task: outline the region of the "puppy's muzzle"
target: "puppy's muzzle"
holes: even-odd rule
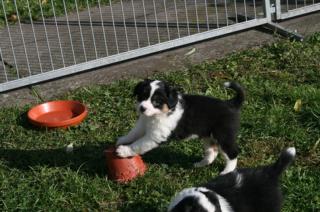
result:
[[[146,108],[142,106],[140,106],[139,109],[140,112],[142,113],[146,111]]]

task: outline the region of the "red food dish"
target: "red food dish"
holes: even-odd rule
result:
[[[121,183],[125,183],[130,181],[139,176],[142,176],[145,172],[147,168],[142,159],[139,155],[137,155],[133,157],[126,158],[122,158],[116,155],[115,151],[115,147],[111,147],[107,149],[104,152],[106,159],[107,170],[108,176],[109,179],[114,180]]]
[[[37,126],[43,127],[54,128],[65,128],[76,125],[82,122],[87,115],[88,111],[87,107],[81,103],[77,101],[67,100],[59,100],[57,101],[53,101],[41,104],[34,107],[28,111],[28,118],[31,123]]]

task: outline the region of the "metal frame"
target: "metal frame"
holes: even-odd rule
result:
[[[84,30],[80,18],[78,9],[77,0],[74,0],[77,9],[76,14],[78,20],[72,21],[66,10],[65,0],[63,0],[66,19],[67,32],[71,43],[73,63],[68,65],[63,57],[65,55],[63,51],[58,23],[63,27],[55,15],[51,20],[44,20],[43,13],[41,7],[42,21],[32,21],[29,8],[30,21],[36,48],[37,57],[40,65],[40,73],[33,74],[29,63],[27,64],[29,76],[20,77],[13,44],[11,39],[10,28],[6,19],[7,30],[9,35],[13,57],[17,73],[17,79],[10,79],[7,75],[5,61],[2,59],[4,55],[3,48],[0,47],[0,65],[3,66],[6,82],[0,83],[0,93],[22,87],[28,86],[47,81],[109,65],[127,60],[136,58],[205,40],[259,26],[263,26],[271,28],[283,34],[288,33],[285,29],[272,22],[272,14],[275,13],[277,20],[284,19],[320,10],[320,3],[292,10],[282,13],[280,0],[276,0],[276,8],[270,6],[270,0],[264,0],[263,11],[263,17],[258,17],[255,2],[254,0],[254,14],[251,18],[247,12],[247,7],[245,1],[243,7],[245,13],[241,16],[241,9],[237,7],[238,3],[234,0],[235,19],[235,23],[230,24],[227,7],[227,0],[224,0],[224,4],[226,23],[225,27],[219,18],[217,11],[217,0],[214,1],[215,7],[215,14],[211,14],[211,18],[215,16],[217,28],[211,27],[211,23],[208,15],[207,0],[204,0],[206,20],[204,24],[200,24],[199,19],[197,0],[192,1],[196,14],[194,23],[191,23],[188,17],[188,13],[192,12],[187,7],[187,0],[181,0],[182,6],[181,10],[185,11],[185,17],[179,17],[177,7],[178,0],[173,1],[176,19],[176,23],[169,23],[167,11],[167,5],[169,1],[163,0],[165,16],[165,23],[160,23],[157,11],[155,0],[152,1],[153,4],[151,10],[154,16],[155,24],[148,22],[146,14],[145,0],[142,0],[143,12],[144,16],[143,19],[144,23],[136,21],[136,13],[139,8],[135,8],[133,0],[128,1],[132,4],[133,14],[133,25],[125,17],[125,11],[127,11],[123,4],[124,0],[120,0],[121,6],[121,12],[123,22],[116,21],[116,13],[112,5],[111,1],[109,1],[112,25],[104,22],[100,4],[100,0],[98,0],[98,8],[100,12],[100,24],[103,34],[104,47],[106,52],[105,56],[99,59],[98,54],[95,34],[93,28],[93,14],[91,14],[90,7],[87,1],[90,28],[87,34],[91,34],[93,41],[94,58],[90,58],[87,54],[83,34]],[[52,68],[47,71],[43,71],[41,64],[40,52],[35,31],[34,24],[42,24],[45,31],[45,40],[49,54]],[[49,26],[55,27],[59,43],[57,44],[62,58],[63,66],[58,67],[54,66],[51,50],[56,47],[49,42],[47,30]],[[77,60],[73,46],[74,39],[71,34],[70,23],[78,25],[80,32],[80,46],[82,46],[84,60]],[[115,47],[117,51],[113,54],[110,53],[108,47],[105,26],[113,26]],[[130,24],[134,27],[138,46],[134,49],[129,45],[127,25]],[[139,40],[138,26],[146,29],[147,37],[147,46],[141,47]],[[117,38],[119,36],[125,37],[127,50],[123,52],[119,51],[120,45]],[[153,30],[148,27],[157,27],[154,31],[157,35],[158,42],[152,44],[148,34]],[[18,12],[18,25],[21,33],[25,55],[28,61],[28,56],[20,20]],[[160,27],[167,30],[167,35],[168,41],[161,41],[159,31]],[[169,26],[171,27],[175,25],[178,34],[172,41]],[[117,32],[116,27],[124,27],[124,33]],[[302,40],[300,35],[289,32],[290,35]],[[2,8],[5,13],[5,8],[2,0]],[[186,35],[182,35],[182,30],[185,30]],[[182,23],[184,18],[187,23]],[[197,31],[192,33],[192,29]],[[29,0],[27,1],[29,6]]]
[[[127,60],[170,49],[193,43],[220,36],[251,28],[269,23],[267,18],[262,19],[252,20],[245,22],[240,23],[233,25],[220,28],[192,35],[161,43],[154,45],[133,50],[126,52],[95,60],[51,71],[36,75],[30,76],[26,78],[22,78],[0,84],[0,92],[2,92],[29,85],[35,84],[41,82],[46,81],[73,74],[108,65]]]
[[[315,12],[320,10],[320,3],[312,4],[313,5],[304,6],[294,9],[290,9],[286,12],[282,12],[281,10],[282,6],[281,4],[281,0],[276,0],[276,10],[275,8],[276,18],[278,20],[283,20],[299,16],[310,13]]]

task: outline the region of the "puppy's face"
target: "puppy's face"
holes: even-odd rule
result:
[[[161,81],[155,80],[151,80],[147,79],[137,84],[134,90],[134,95],[137,96],[138,104],[138,110],[143,114],[147,116],[152,116],[161,114],[165,114],[174,109],[178,101],[178,94],[176,90],[169,87],[167,83]]]

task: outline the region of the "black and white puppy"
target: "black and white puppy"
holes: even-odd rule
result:
[[[228,87],[236,91],[235,97],[228,100],[222,100],[210,97],[197,95],[185,95],[180,93],[174,88],[162,81],[146,79],[135,86],[134,93],[137,97],[138,103],[139,118],[134,128],[125,136],[119,138],[116,144],[118,147],[116,151],[120,157],[129,157],[138,154],[143,154],[148,151],[157,147],[162,143],[173,137],[177,139],[182,139],[196,136],[205,139],[205,155],[202,161],[195,163],[196,168],[211,164],[217,156],[219,146],[227,162],[222,174],[235,170],[237,163],[238,147],[236,143],[236,138],[239,125],[240,108],[244,101],[244,91],[236,82],[226,82],[224,87]]]
[[[271,165],[258,168],[247,168],[239,169],[222,176],[219,176],[208,183],[199,187],[188,188],[183,190],[173,198],[168,208],[168,212],[278,212],[281,210],[282,198],[282,194],[279,185],[279,179],[281,174],[289,165],[294,159],[296,152],[295,147],[290,147],[283,151],[277,161]]]

